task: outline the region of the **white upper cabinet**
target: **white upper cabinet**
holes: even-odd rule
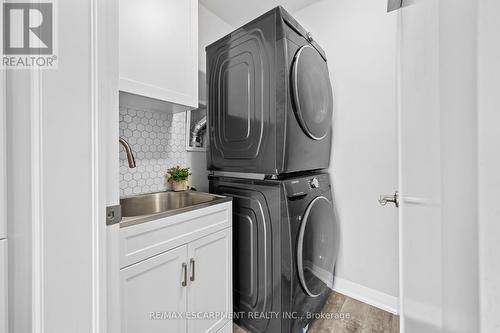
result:
[[[119,66],[120,74],[119,87],[121,91],[195,108],[198,104],[198,0],[120,0],[119,21],[120,36],[119,49]]]

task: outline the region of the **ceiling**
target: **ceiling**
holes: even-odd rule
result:
[[[271,9],[279,5],[283,6],[287,11],[292,12],[298,10],[318,1],[319,0],[236,0],[199,0],[201,4],[207,8],[235,28],[239,27]]]

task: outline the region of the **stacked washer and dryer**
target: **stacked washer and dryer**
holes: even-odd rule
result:
[[[329,166],[331,150],[333,97],[325,53],[307,32],[281,7],[277,7],[207,47],[208,124],[209,142],[207,162],[210,172],[210,192],[231,196],[233,200],[233,272],[235,322],[252,332],[304,332],[312,318],[311,314],[320,312],[333,284],[334,268],[338,250],[339,233],[334,211],[329,174],[323,171]]]

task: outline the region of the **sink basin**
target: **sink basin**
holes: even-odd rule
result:
[[[226,197],[202,192],[190,191],[184,191],[180,192],[161,192],[132,196],[121,198],[120,201],[122,212],[122,226],[126,226],[149,221],[166,216],[204,207],[226,201],[231,199]]]

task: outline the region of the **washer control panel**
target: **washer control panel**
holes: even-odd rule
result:
[[[313,178],[309,180],[309,184],[312,189],[314,189],[319,188],[320,184],[319,185],[319,181],[317,177],[313,177]]]
[[[327,187],[329,183],[329,179],[327,174],[316,174],[309,177],[304,177],[293,179],[288,180],[285,184],[288,197],[294,197],[307,195],[311,192],[319,190]]]

